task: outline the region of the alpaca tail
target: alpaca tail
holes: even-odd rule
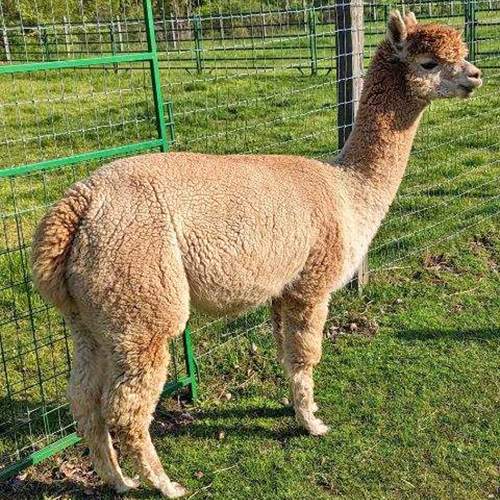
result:
[[[50,302],[63,311],[68,311],[72,309],[73,302],[68,291],[65,278],[67,257],[69,253],[75,236],[82,219],[89,205],[91,191],[88,184],[81,182],[74,185],[61,201],[53,206],[44,217],[38,226],[33,239],[32,254],[33,279],[35,287],[46,301]]]

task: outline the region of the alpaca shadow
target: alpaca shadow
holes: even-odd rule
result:
[[[235,408],[230,408],[204,410],[196,412],[194,421],[186,425],[174,426],[166,432],[170,436],[186,436],[194,438],[213,438],[219,436],[222,430],[226,436],[251,437],[263,437],[279,441],[283,441],[293,437],[307,434],[295,423],[293,407],[271,408],[267,407]],[[279,429],[269,428],[264,424],[260,424],[251,421],[259,418],[274,419],[288,418]],[[162,420],[163,416],[171,415],[173,412],[160,412],[158,421]]]
[[[424,341],[423,342],[441,339],[470,342],[487,342],[500,339],[500,327],[496,326],[489,328],[467,329],[462,330],[458,329],[412,329],[397,331],[394,335],[400,339],[413,342]]]

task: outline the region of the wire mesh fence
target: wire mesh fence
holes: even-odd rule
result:
[[[141,2],[128,2],[126,9],[111,2],[52,2],[27,9],[25,3],[0,1],[0,165],[1,235],[0,260],[0,357],[0,470],[74,431],[65,395],[71,359],[70,338],[59,315],[33,292],[29,267],[31,233],[49,205],[57,201],[73,182],[89,174],[110,157],[158,148],[167,140],[173,149],[219,153],[276,153],[299,154],[327,160],[336,155],[343,128],[352,125],[346,112],[345,89],[359,76],[340,73],[338,3],[264,2],[250,12],[235,4],[233,10],[197,5],[188,12],[172,12],[160,1],[149,24],[145,19]],[[498,216],[498,185],[500,46],[500,1],[469,0],[465,2],[435,0],[431,2],[371,3],[364,4],[364,58],[365,68],[383,34],[390,9],[413,10],[420,19],[451,24],[463,30],[471,57],[485,73],[485,88],[470,101],[434,103],[426,114],[417,139],[408,173],[397,198],[369,253],[370,290],[392,280],[417,279],[411,271],[431,248],[437,253],[472,230],[495,223]],[[208,384],[228,357],[241,364],[249,343],[268,339],[269,315],[265,308],[238,319],[212,319],[194,312],[190,323],[203,383]],[[148,25],[154,32],[158,48],[157,70],[164,102],[165,131],[159,131],[157,95],[150,59],[138,57],[148,52]],[[172,380],[180,381],[185,375],[182,339],[173,344]],[[109,58],[97,64],[46,69],[35,65]],[[10,73],[7,68],[21,65],[30,70]],[[18,168],[10,175],[6,169]]]
[[[159,51],[159,58],[168,69],[192,72],[253,69],[258,70],[273,70],[277,66],[315,74],[319,69],[329,72],[335,69],[336,25],[334,4],[318,5],[303,4],[286,10],[264,9],[264,5],[256,12],[222,12],[184,17],[171,13],[167,16],[164,8],[157,9],[154,25]],[[1,30],[0,59],[5,63],[47,61],[143,51],[146,45],[146,29],[142,19],[130,18],[123,14],[96,22],[72,22],[66,15],[61,22],[24,22],[22,18],[7,20]],[[495,2],[434,0],[426,3],[415,2],[406,4],[417,12],[420,19],[446,21],[461,27],[468,43],[471,60],[479,60],[499,55],[494,33],[499,24],[495,17],[498,7]],[[365,3],[364,8],[364,19],[367,31],[373,34],[382,34],[391,8],[398,7],[397,3]],[[376,46],[376,39],[369,39],[366,45],[367,50]]]

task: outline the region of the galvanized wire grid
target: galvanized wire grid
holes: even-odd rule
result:
[[[153,88],[149,63],[121,61],[119,70],[116,64],[97,64],[83,68],[39,69],[37,63],[52,63],[62,59],[106,56],[103,36],[92,37],[86,21],[93,18],[92,29],[99,31],[119,14],[136,19],[143,13],[142,1],[129,2],[127,9],[119,11],[113,3],[54,1],[40,3],[16,1],[0,3],[0,46],[3,50],[3,65],[8,71],[22,63],[31,70],[26,72],[0,74],[0,217],[1,221],[0,236],[0,470],[74,430],[73,419],[68,410],[66,391],[72,349],[62,320],[53,308],[47,307],[33,289],[30,273],[30,248],[33,231],[48,207],[60,198],[71,184],[87,175],[104,162],[97,153],[93,161],[69,165],[71,157],[84,154],[158,141]],[[123,49],[134,53],[148,51],[145,32],[141,39],[129,47],[129,38],[123,39]],[[67,157],[66,165],[42,171],[29,171]],[[66,38],[64,57],[58,36],[61,18],[64,22]],[[178,354],[173,367],[173,377],[178,378],[183,371],[182,365],[177,366]],[[7,169],[17,169],[16,175],[5,176]],[[19,169],[28,174],[17,175]]]
[[[334,6],[325,2],[314,6],[288,1],[287,6],[264,2],[253,12],[196,9],[191,12],[168,12],[164,4],[154,13],[162,80],[169,121],[176,122],[169,135],[175,149],[221,153],[290,153],[330,160],[338,151],[337,96],[339,86],[348,84],[337,79],[335,49],[338,38]],[[455,2],[437,0],[410,4],[420,19],[454,24],[465,31],[472,54],[485,73],[486,88],[469,102],[436,102],[427,113],[419,133],[407,178],[370,252],[370,278],[375,284],[389,278],[392,268],[408,267],[429,248],[442,248],[465,231],[485,226],[498,216],[498,130],[500,47],[500,1]],[[0,469],[74,429],[64,394],[72,350],[62,320],[33,293],[28,264],[32,230],[48,206],[59,198],[72,181],[85,176],[103,162],[99,161],[0,180],[2,223],[0,257],[0,355],[2,359],[0,382]],[[156,137],[151,82],[144,63],[123,63],[90,69],[66,70],[0,77],[0,167],[10,167]],[[51,3],[36,6],[37,17],[8,16],[0,2],[0,59],[6,64],[61,60],[142,51],[145,47],[145,28],[139,3],[124,11],[112,4],[83,3],[77,13],[68,4],[61,11]],[[222,359],[237,351],[235,339],[245,337],[258,342],[263,334],[269,335],[266,309],[236,320],[207,318],[194,313],[191,322],[203,378],[216,373]],[[365,4],[365,65],[383,35],[390,6],[385,4]],[[183,375],[181,343],[174,343],[173,378]],[[20,0],[15,0],[18,11],[23,12]],[[408,10],[401,2],[397,7]]]
[[[382,282],[396,269],[406,268],[426,254],[444,252],[454,244],[453,240],[468,234],[480,233],[498,222],[500,202],[498,153],[500,149],[500,128],[498,124],[500,99],[499,87],[500,71],[500,3],[480,1],[468,5],[461,2],[421,3],[411,6],[419,18],[426,17],[436,22],[452,25],[463,30],[469,49],[469,58],[483,71],[485,87],[468,101],[436,101],[425,114],[414,148],[407,175],[391,210],[370,250],[370,279]]]
[[[168,44],[167,72],[163,73],[164,93],[172,99],[176,126],[176,148],[223,153],[283,153],[302,154],[320,159],[331,159],[338,152],[337,95],[340,84],[336,73],[335,48],[338,34],[335,28],[333,4],[317,5],[314,10],[315,28],[308,27],[312,9],[300,6],[278,16],[272,9],[243,14],[235,12],[201,18],[177,18],[165,26],[176,26],[165,38]],[[450,24],[464,31],[471,58],[485,73],[485,88],[469,101],[435,102],[427,112],[417,138],[408,173],[400,192],[369,253],[369,276],[374,285],[390,278],[393,271],[403,268],[411,270],[425,252],[440,252],[467,231],[485,229],[498,218],[498,155],[500,135],[498,128],[499,102],[500,37],[499,32],[500,2],[483,2],[439,1],[433,2],[398,3],[388,4],[364,3],[365,68],[385,32],[386,22],[391,8],[399,8],[403,13],[413,10],[421,21]],[[217,372],[218,361],[214,356],[214,349],[228,355],[240,346],[234,341],[249,331],[257,333],[269,326],[267,314],[246,315],[235,327],[228,319],[210,322],[211,335],[218,331],[217,340],[208,340],[203,330],[198,336],[196,345],[203,372]],[[323,47],[315,60],[312,47]]]

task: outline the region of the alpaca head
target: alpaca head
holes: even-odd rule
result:
[[[419,97],[428,100],[439,98],[459,97],[464,98],[469,97],[475,89],[482,85],[481,74],[477,67],[465,60],[467,49],[461,38],[461,34],[453,28],[434,24],[422,24],[418,23],[414,13],[410,13],[403,19],[398,11],[394,11],[391,15],[388,24],[388,37],[391,56],[396,58],[402,65],[407,83],[412,92]]]

